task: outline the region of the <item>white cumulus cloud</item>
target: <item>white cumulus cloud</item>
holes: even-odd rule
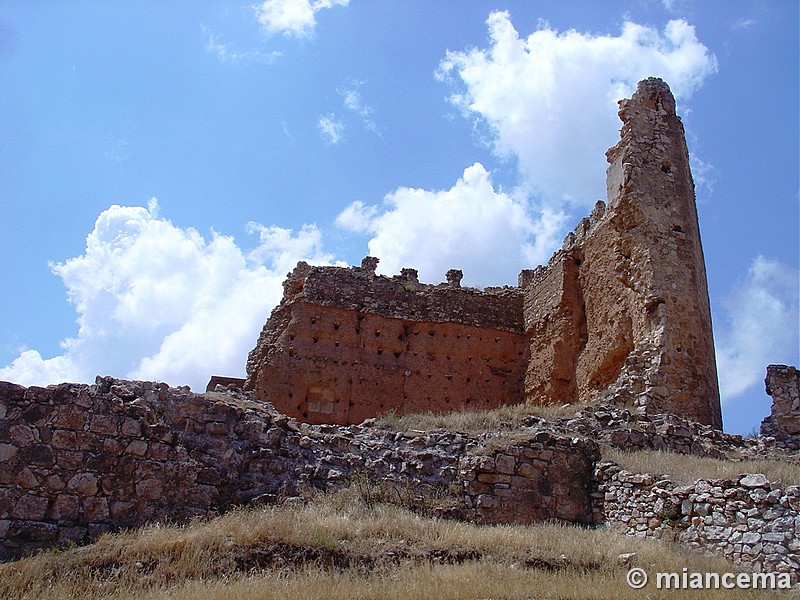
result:
[[[64,381],[92,381],[97,373],[141,379],[160,379],[175,385],[187,384],[201,390],[211,374],[243,375],[247,353],[254,347],[261,327],[282,295],[282,281],[299,259],[318,264],[330,264],[331,257],[322,251],[321,233],[314,226],[305,226],[298,232],[251,223],[248,230],[259,237],[254,250],[245,253],[231,237],[213,234],[209,240],[193,229],[183,229],[158,216],[158,204],[153,200],[147,208],[114,205],[99,215],[82,255],[50,267],[64,281],[69,299],[78,313],[78,335],[62,342],[63,354],[45,359],[37,350],[24,350],[10,365],[0,370],[0,379],[28,385],[42,385]]]
[[[298,37],[307,37],[312,35],[316,26],[316,14],[321,10],[338,6],[346,6],[350,0],[266,0],[260,4],[254,6],[257,18],[264,30],[271,34],[280,33],[284,35]]]
[[[586,34],[573,30],[558,32],[542,22],[536,32],[521,38],[507,12],[493,12],[487,20],[490,42],[488,49],[448,52],[437,71],[437,77],[452,82],[458,90],[449,98],[463,113],[488,127],[495,151],[501,156],[515,159],[529,189],[550,203],[589,206],[605,193],[603,153],[618,140],[617,100],[630,96],[639,80],[651,76],[663,77],[679,100],[688,98],[717,68],[717,60],[697,38],[694,27],[683,20],[670,20],[663,31],[629,22],[625,22],[618,36]]]
[[[525,200],[495,189],[483,164],[476,163],[464,170],[462,177],[450,189],[438,191],[401,187],[386,196],[381,206],[367,206],[359,200],[351,204],[337,217],[337,224],[353,231],[370,233],[369,253],[380,258],[379,273],[396,274],[404,267],[418,268],[421,281],[440,282],[449,268],[463,269],[465,284],[482,285],[515,284],[518,271],[544,262],[549,258],[565,215],[548,210],[535,216]]]
[[[743,282],[732,294],[725,304],[727,318],[720,323],[715,323],[716,350],[722,401],[728,401],[743,394],[755,385],[763,386],[767,364],[792,363],[797,360],[798,336],[798,273],[791,268],[777,261],[758,256],[752,263]]]

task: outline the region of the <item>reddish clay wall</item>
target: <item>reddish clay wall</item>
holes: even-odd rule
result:
[[[356,423],[387,412],[448,412],[462,408],[491,408],[519,401],[528,349],[521,327],[522,294],[513,289],[482,292],[448,285],[432,286],[421,284],[413,277],[381,277],[361,269],[313,268],[301,263],[286,282],[287,296],[266,324],[258,347],[250,356],[248,385],[282,412],[311,423]]]
[[[720,428],[722,424],[706,278],[687,148],[673,97],[664,81],[650,78],[640,83],[632,99],[620,102],[621,141],[606,154],[610,164],[607,177],[608,207],[601,201],[567,238],[546,266],[520,273],[519,287],[479,291],[459,287],[460,271],[448,271],[448,284],[422,285],[411,268],[394,277],[375,276],[376,258],[367,257],[360,268],[311,267],[301,262],[285,283],[284,299],[270,318],[248,360],[246,387],[288,414],[313,422],[352,423],[387,412],[447,411],[524,402],[535,404],[586,402],[601,396],[646,412],[674,412]]]

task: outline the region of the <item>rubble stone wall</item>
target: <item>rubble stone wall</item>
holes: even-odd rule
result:
[[[756,572],[790,572],[796,583],[800,568],[800,485],[783,486],[778,482],[770,482],[763,474],[748,474],[735,479],[715,480],[700,480],[688,485],[677,485],[669,479],[649,474],[631,473],[610,462],[605,461],[597,464],[596,475],[598,486],[595,496],[595,522],[632,536],[652,537],[680,543],[694,550],[721,555],[733,563]]]
[[[476,406],[490,407],[513,403],[556,404],[592,401],[598,397],[650,413],[672,412],[721,429],[722,425],[706,276],[687,148],[672,94],[663,80],[649,79],[641,82],[631,99],[620,102],[621,141],[608,151],[607,204],[598,201],[590,216],[582,220],[546,266],[521,272],[517,287],[480,291],[460,288],[460,271],[448,271],[448,284],[421,285],[413,268],[393,277],[375,276],[377,259],[368,256],[360,268],[313,267],[301,262],[285,283],[284,299],[271,315],[248,361],[246,387],[288,414],[309,422],[352,423],[392,410],[400,413],[425,411],[444,412]]]
[[[761,426],[761,435],[774,438],[779,444],[792,449],[800,449],[800,374],[795,366],[779,365],[768,365],[765,383],[767,392],[773,399],[770,415],[763,420]]]
[[[48,545],[91,539],[111,528],[130,527],[157,520],[184,520],[248,501],[250,494],[275,492],[287,467],[269,453],[283,433],[272,424],[269,414],[255,403],[236,405],[161,384],[98,378],[96,386],[64,384],[42,388],[0,383],[0,537],[3,541],[0,553],[6,556]]]
[[[532,434],[530,439],[517,441],[488,453],[465,456],[461,462],[460,478],[468,508],[472,511],[472,520],[485,524],[528,524],[556,519],[572,523],[592,525],[593,521],[592,502],[594,464],[599,458],[598,444],[588,440],[557,436],[545,430]]]
[[[42,388],[0,383],[0,559],[11,559],[39,548],[92,540],[105,531],[136,526],[155,521],[185,521],[193,517],[216,514],[233,506],[299,495],[308,489],[335,490],[357,477],[409,488],[429,498],[439,493],[454,495],[463,515],[471,514],[466,497],[461,500],[463,461],[483,446],[484,441],[455,431],[394,431],[369,423],[351,426],[301,424],[236,390],[199,394],[157,383],[98,378],[95,385],[64,384]],[[571,444],[569,436],[547,435],[547,440],[512,446],[505,454],[521,454],[516,464],[516,475],[529,481],[536,471],[538,486],[515,491],[512,500],[525,499],[515,511],[515,522],[533,522],[547,517],[585,523],[584,501],[572,506],[568,498],[573,481],[591,482],[593,455],[581,455],[589,446]],[[489,520],[501,522],[513,509],[509,507]],[[494,494],[503,496],[499,480]]]
[[[684,426],[673,419],[648,423],[644,417],[609,407],[583,411],[567,421],[548,421],[535,417],[512,434],[495,432],[468,434],[452,430],[396,431],[370,419],[359,425],[305,424],[278,413],[270,405],[256,402],[252,394],[235,390],[197,394],[158,383],[99,378],[94,385],[62,384],[45,388],[0,384],[0,559],[10,559],[44,547],[90,541],[103,532],[158,521],[182,522],[193,517],[216,514],[238,505],[276,501],[315,489],[332,492],[357,478],[394,486],[424,503],[448,497],[442,512],[486,524],[529,524],[553,519],[585,525],[605,524],[626,533],[675,540],[705,551],[720,552],[734,562],[753,569],[797,572],[800,547],[800,486],[782,486],[758,474],[722,481],[700,481],[684,487],[651,475],[630,473],[609,462],[599,462],[598,431],[609,429],[607,442],[623,448],[662,447],[710,456],[708,426]]]

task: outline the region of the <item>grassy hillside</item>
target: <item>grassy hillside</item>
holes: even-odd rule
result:
[[[356,486],[343,492],[279,506],[241,509],[217,518],[178,527],[152,525],[139,530],[104,536],[91,546],[48,552],[16,562],[0,565],[0,597],[7,599],[188,599],[394,599],[560,598],[629,599],[646,597],[644,593],[627,587],[625,576],[631,565],[654,571],[732,571],[731,565],[719,559],[685,555],[667,544],[617,535],[608,531],[556,525],[486,527],[424,517],[396,505],[367,501]],[[725,590],[695,592],[687,590],[679,593],[682,598],[756,598],[768,596],[754,592]],[[627,566],[619,555],[632,552],[636,553]],[[647,589],[651,597],[660,597],[655,589]]]

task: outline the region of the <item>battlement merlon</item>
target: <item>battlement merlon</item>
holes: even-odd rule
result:
[[[313,266],[300,262],[284,283],[285,292],[283,303],[304,301],[318,306],[340,308],[409,321],[440,323],[452,323],[519,333],[523,332],[522,311],[523,293],[518,287],[491,287],[481,290],[460,285],[462,272],[453,268],[446,273],[447,282],[438,284],[420,283],[415,269],[404,268],[399,275],[392,276],[376,275],[374,269],[378,259],[366,257],[360,267]]]
[[[419,283],[417,271],[408,267],[392,278],[376,274],[378,259],[367,256],[359,267],[313,267],[301,261],[285,282],[284,298],[265,324],[256,347],[248,357],[246,387],[285,412],[311,422],[355,422],[394,409],[400,414],[422,410],[440,412],[518,403],[557,404],[592,401],[599,396],[649,413],[674,412],[721,429],[721,413],[704,261],[684,131],[667,84],[657,78],[641,81],[631,99],[620,102],[621,141],[608,151],[607,204],[599,200],[590,216],[582,220],[546,265],[521,272],[518,287],[477,289],[461,287],[462,272],[452,269],[445,275],[448,282],[434,285]]]

